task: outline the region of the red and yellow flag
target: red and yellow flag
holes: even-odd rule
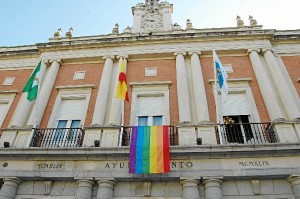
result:
[[[116,98],[122,99],[123,100],[127,100],[125,101],[129,102],[129,98],[127,90],[126,72],[126,70],[125,62],[124,58],[121,58],[121,62],[119,76],[117,88],[116,93]]]

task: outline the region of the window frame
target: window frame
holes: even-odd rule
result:
[[[162,125],[170,125],[170,103],[169,98],[170,100],[169,93],[169,85],[171,84],[170,80],[165,82],[152,82],[134,83],[134,82],[129,84],[132,88],[132,98],[130,118],[130,126],[137,126],[138,124],[138,116],[142,116],[137,114],[138,112],[137,108],[138,106],[138,98],[141,97],[151,97],[162,96],[164,101],[164,105],[162,119]],[[153,117],[153,114],[152,116],[149,117]]]
[[[61,88],[63,89],[59,89],[59,92],[56,98],[52,111],[47,127],[50,128],[57,128],[57,119],[60,107],[61,107],[63,100],[85,100],[84,105],[84,109],[81,118],[80,117],[81,122],[81,126],[83,126],[85,122],[85,120],[87,113],[89,103],[91,94],[91,89],[75,89],[77,88],[72,89],[68,88],[69,89],[65,89]]]
[[[251,88],[249,84],[252,79],[250,78],[239,78],[241,79],[236,79],[228,80],[228,94],[244,94],[246,97],[249,108],[250,113],[249,116],[249,121],[250,123],[254,122],[257,123],[261,123],[261,120],[259,114]],[[213,80],[209,81],[212,82],[212,86],[214,98],[216,99],[215,86],[215,84]],[[222,113],[221,113],[219,117],[222,123],[222,117],[227,116]]]
[[[15,97],[17,92],[13,91],[9,92],[0,92],[0,103],[2,104],[6,104],[6,109],[4,113],[4,117],[0,118],[0,128],[1,128],[4,122],[4,121],[8,114]]]

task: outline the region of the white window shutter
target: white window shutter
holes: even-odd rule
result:
[[[84,111],[85,100],[83,99],[73,99],[71,100],[62,100],[59,111],[57,116],[57,120],[80,120],[82,119],[83,109]]]
[[[0,103],[0,128],[2,124],[6,115],[8,110],[7,111],[8,107],[8,103]]]
[[[151,96],[147,97],[138,97],[138,104],[137,109],[138,107],[137,115],[140,116],[147,116],[164,115],[164,97],[162,96],[149,97]]]
[[[249,107],[247,98],[246,94],[242,93],[238,93],[240,94],[229,94],[226,96],[226,100],[223,100],[222,98],[221,108],[222,106],[222,114],[223,116],[230,115],[250,115],[251,113]]]

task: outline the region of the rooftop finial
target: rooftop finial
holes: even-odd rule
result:
[[[72,32],[73,34],[73,28],[71,27],[68,29],[70,30],[65,33],[65,37],[71,38],[73,36]]]
[[[250,26],[252,27],[257,26],[257,21],[252,17],[254,16],[249,15]]]
[[[112,31],[112,34],[119,34],[119,25],[120,24],[116,23]]]
[[[60,27],[54,34],[54,38],[60,38],[61,36],[62,30]]]
[[[242,17],[238,16],[236,17],[237,23],[237,27],[239,28],[244,26],[244,21],[240,18]]]

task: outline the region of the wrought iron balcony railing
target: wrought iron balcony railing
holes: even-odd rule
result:
[[[47,128],[45,129],[34,129],[34,131],[32,139],[30,145],[30,147],[81,147],[82,145],[83,140],[85,132],[82,128]]]
[[[222,144],[255,144],[272,143],[276,143],[277,141],[274,131],[270,123],[235,123],[231,124],[217,124],[217,132],[219,132],[220,142]]]
[[[130,137],[132,129],[132,127],[123,127],[122,139],[121,146],[129,146],[130,144]],[[169,132],[169,142],[171,146],[174,145],[175,145],[176,139],[175,140],[176,136],[176,127],[172,126],[168,126]]]

